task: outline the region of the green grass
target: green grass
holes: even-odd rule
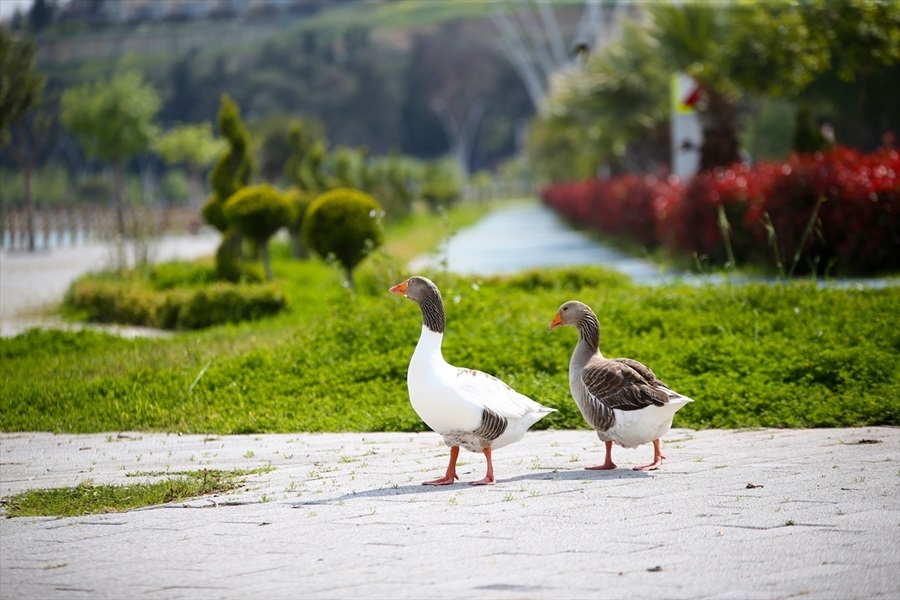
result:
[[[3,499],[8,517],[46,516],[64,517],[125,511],[141,507],[181,501],[205,495],[229,491],[241,486],[246,476],[263,473],[267,468],[250,470],[218,470],[182,471],[154,475],[165,475],[166,479],[160,481],[139,483],[127,485],[95,485],[89,480],[71,488],[33,489]]]
[[[560,303],[576,298],[593,306],[601,322],[601,347],[607,356],[627,356],[646,362],[667,384],[696,400],[676,414],[675,427],[706,428],[900,425],[900,330],[895,326],[900,286],[877,289],[820,289],[809,280],[784,283],[636,286],[623,276],[596,267],[532,272],[510,277],[470,278],[426,272],[442,289],[448,315],[444,354],[449,362],[495,374],[526,395],[560,410],[536,424],[535,429],[586,427],[568,392],[567,367],[577,336],[575,329],[545,330]],[[405,381],[407,365],[422,326],[418,308],[412,301],[389,294],[387,288],[412,274],[401,268],[414,249],[435,234],[416,226],[393,230],[388,246],[406,248],[404,257],[379,252],[359,268],[355,293],[342,288],[340,273],[321,262],[288,260],[286,248],[275,248],[272,265],[288,301],[285,313],[259,321],[176,334],[168,339],[125,339],[96,332],[32,331],[16,338],[0,340],[0,430],[83,433],[128,430],[226,434],[231,433],[369,431],[417,431],[426,429],[409,405]],[[454,228],[431,220],[431,228]]]

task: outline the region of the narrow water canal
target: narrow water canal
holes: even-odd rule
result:
[[[784,281],[776,277],[754,276],[717,270],[703,274],[676,271],[642,258],[637,258],[614,249],[569,226],[549,208],[535,200],[512,204],[499,209],[475,224],[458,232],[439,251],[413,260],[408,266],[411,273],[426,269],[443,269],[445,260],[447,271],[464,275],[486,275],[511,274],[534,268],[591,265],[620,271],[637,284],[654,285],[676,282],[693,284],[744,283],[752,282],[775,283]],[[900,286],[900,277],[834,278],[818,276],[815,280],[818,287],[879,288]]]
[[[660,267],[647,260],[633,257],[602,244],[582,232],[572,229],[549,208],[536,201],[523,201],[497,210],[475,224],[458,232],[437,252],[414,259],[408,267],[412,273],[420,270],[444,268],[444,260],[448,271],[465,275],[479,274],[484,275],[509,274],[533,268],[588,265],[601,266],[617,270],[629,276],[634,282],[653,283],[661,281],[663,277]]]

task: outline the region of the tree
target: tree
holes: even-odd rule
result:
[[[463,175],[459,170],[459,165],[454,160],[448,159],[430,161],[426,163],[423,170],[420,195],[432,211],[436,213],[449,208],[458,200],[462,192]]]
[[[573,39],[567,44],[551,4],[546,0],[533,1],[538,14],[536,18],[527,3],[496,1],[497,8],[492,17],[499,34],[499,44],[524,84],[535,109],[540,109],[543,105],[553,77],[599,46],[617,9],[616,2],[601,3],[595,0],[587,0]],[[507,10],[508,5],[515,8],[513,12]],[[605,22],[607,28],[600,27]]]
[[[394,221],[406,216],[410,213],[417,185],[421,178],[418,176],[421,170],[420,163],[414,159],[400,156],[397,152],[392,152],[389,156],[373,158],[366,170],[366,182],[363,189],[377,199],[384,208],[386,213],[386,219]]]
[[[241,118],[239,108],[227,93],[221,95],[218,125],[221,135],[226,139],[228,146],[214,167],[210,175],[210,181],[213,192],[202,209],[205,220],[223,233],[223,240],[216,253],[216,270],[221,278],[233,281],[239,280],[242,276],[240,267],[241,245],[241,234],[233,229],[224,212],[225,202],[236,192],[249,184],[255,168],[250,152],[250,139],[248,131]]]
[[[365,186],[364,182],[367,177],[366,169],[368,156],[365,150],[342,147],[338,147],[329,155],[334,179],[337,187],[345,187],[364,190]]]
[[[294,180],[296,185],[301,188],[318,194],[339,187],[338,183],[327,173],[326,163],[328,156],[325,140],[319,140],[312,143],[305,153],[300,168],[298,179]]]
[[[809,27],[806,11],[796,2],[764,3],[746,3],[738,4],[729,10],[727,43],[721,50],[725,54],[730,76],[742,90],[760,95],[778,97],[783,96],[794,97],[829,66],[829,52],[827,38],[821,30]]]
[[[701,153],[701,170],[724,165],[739,159],[736,134],[739,101],[748,94],[797,98],[818,78],[834,70],[843,81],[856,81],[858,93],[855,134],[857,144],[861,142],[866,104],[867,81],[876,69],[890,67],[900,61],[900,4],[874,0],[844,0],[840,2],[821,0],[795,1],[776,3],[741,2],[722,7],[696,2],[679,5],[656,5],[651,8],[655,30],[665,57],[671,66],[688,72],[703,83],[707,96],[706,105],[700,112],[705,138]],[[798,115],[797,120],[804,121],[804,115]]]
[[[307,210],[303,222],[303,234],[306,245],[324,259],[332,258],[343,266],[348,285],[353,286],[353,270],[365,257],[383,243],[384,235],[382,223],[383,211],[379,203],[366,193],[348,188],[339,188],[323,194],[313,201]]]
[[[30,8],[28,13],[29,29],[35,35],[51,25],[53,20],[56,4],[50,0],[35,0]]]
[[[49,136],[52,120],[49,115],[38,110],[33,110],[12,127],[12,142],[10,146],[10,153],[15,161],[23,180],[23,197],[26,214],[26,228],[28,239],[28,250],[32,251],[36,250],[34,224],[34,217],[35,205],[32,190],[32,182],[34,169],[40,153],[43,149]]]
[[[109,81],[83,85],[65,90],[62,95],[60,119],[66,128],[80,143],[89,156],[112,163],[114,174],[114,185],[115,205],[120,236],[126,237],[123,194],[125,162],[134,156],[151,148],[157,132],[154,120],[161,103],[159,96],[153,87],[144,83],[141,74],[131,71],[112,77]]]
[[[35,71],[35,45],[31,39],[17,39],[12,32],[0,25],[0,99],[0,144],[4,144],[8,141],[11,125],[20,119],[33,107],[39,103],[46,79]]]
[[[324,146],[322,127],[318,122],[299,120],[291,121],[288,131],[287,140],[290,153],[283,167],[283,175],[292,185],[285,194],[294,202],[296,209],[296,218],[287,226],[292,243],[292,254],[294,258],[303,259],[308,257],[308,249],[303,237],[303,222],[307,210],[312,201],[327,189],[319,155]]]
[[[841,2],[827,2],[823,0],[817,0],[807,5],[803,5],[808,29],[826,38],[830,51],[831,64],[843,81],[852,81],[870,74],[878,67],[896,64],[900,59],[900,3],[874,0],[845,0]]]
[[[202,193],[202,184],[201,177],[202,173],[225,149],[225,142],[215,137],[212,131],[211,123],[204,121],[196,124],[178,124],[167,132],[161,135],[156,141],[155,147],[167,164],[172,165],[181,163],[185,164],[191,176],[192,192],[192,198],[199,198]]]
[[[296,219],[296,208],[294,200],[268,184],[243,187],[230,197],[224,205],[224,214],[231,224],[245,236],[255,243],[259,251],[268,281],[273,278],[270,262],[268,248],[269,239],[280,229],[289,225]]]
[[[884,99],[870,97],[870,85],[877,71],[896,67],[900,62],[900,3],[871,0],[845,0],[841,2],[829,2],[819,0],[804,6],[804,15],[808,30],[827,39],[830,66],[840,81],[853,84],[855,88],[854,118],[850,122],[847,131],[851,141],[860,147],[871,141],[866,139],[866,129],[863,125],[870,113],[869,106]],[[896,98],[896,88],[892,86],[887,94]],[[896,111],[892,111],[894,115],[893,126],[898,126]],[[881,128],[890,129],[891,125],[887,123],[880,123]]]
[[[699,81],[706,99],[697,107],[703,133],[703,140],[700,150],[700,171],[731,164],[740,160],[740,144],[738,138],[738,103],[741,92],[729,76],[728,53],[721,50],[727,46],[727,8],[722,10],[708,2],[691,2],[683,4],[655,4],[650,8],[653,34],[660,46],[660,52],[672,72],[685,72]]]
[[[622,170],[654,171],[658,164],[669,162],[668,123],[668,73],[661,59],[658,47],[650,37],[646,29],[634,23],[624,22],[620,39],[589,57],[582,69],[563,72],[555,77],[543,111],[533,123],[529,138],[529,152],[532,163],[541,176],[553,180],[590,177],[606,164],[614,172]]]
[[[291,121],[288,131],[288,142],[290,153],[284,165],[284,175],[287,180],[302,190],[311,191],[303,173],[303,168],[306,156],[315,140],[321,137],[312,133],[309,124],[301,120]]]
[[[340,186],[327,174],[326,163],[328,159],[327,142],[324,136],[322,125],[316,121],[304,120],[293,120],[290,125],[288,133],[288,144],[290,151],[284,166],[284,176],[292,185],[308,193],[316,196],[326,191]]]
[[[207,222],[224,233],[231,227],[224,215],[222,209],[226,200],[238,190],[249,184],[255,168],[250,151],[250,137],[246,127],[241,119],[239,108],[229,95],[223,93],[218,118],[219,131],[229,145],[219,158],[210,174],[212,193],[202,210]]]
[[[39,153],[46,139],[49,128],[49,116],[34,114],[34,110],[41,102],[45,78],[36,72],[34,67],[35,47],[32,40],[17,41],[10,32],[0,25],[0,122],[0,146],[12,141],[10,149],[23,177],[24,197],[29,250],[35,250],[34,221],[34,201],[32,195],[32,173]]]

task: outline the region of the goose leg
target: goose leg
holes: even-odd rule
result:
[[[452,446],[450,450],[450,460],[444,477],[430,481],[426,481],[421,485],[448,485],[454,483],[454,480],[459,478],[456,474],[456,465],[459,453],[459,446]]]
[[[610,441],[606,441],[605,444],[606,450],[605,461],[603,464],[589,467],[586,467],[586,470],[606,470],[615,469],[617,465],[612,462],[611,454],[613,443]]]
[[[470,482],[470,485],[492,485],[495,483],[492,465],[491,448],[486,446],[483,451],[487,461],[487,472],[485,477],[478,481]]]
[[[634,467],[634,470],[646,471],[657,470],[661,466],[663,461],[666,457],[662,455],[660,447],[660,440],[658,439],[653,440],[654,452],[654,460],[651,464]]]

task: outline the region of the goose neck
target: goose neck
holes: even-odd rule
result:
[[[428,294],[419,301],[419,305],[422,313],[423,325],[432,331],[440,334],[444,334],[445,324],[445,314],[442,300],[439,295],[432,294]]]
[[[591,352],[595,352],[599,351],[599,337],[600,339],[599,323],[595,315],[589,313],[580,320],[577,325],[579,332],[579,342],[588,348]]]

